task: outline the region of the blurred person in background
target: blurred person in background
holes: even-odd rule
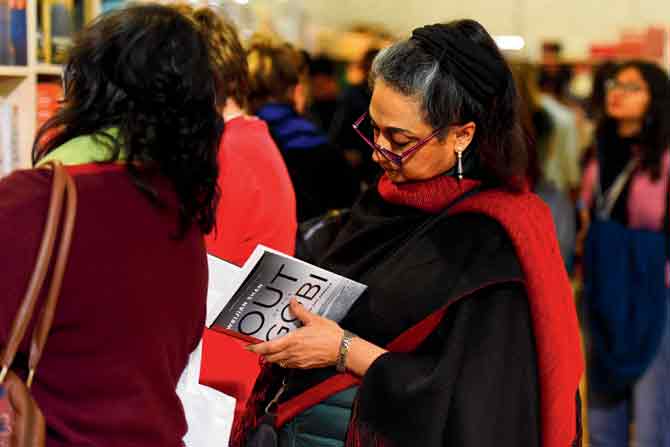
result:
[[[538,71],[530,62],[511,65],[517,83],[521,99],[521,114],[530,137],[528,142],[529,162],[529,177],[532,189],[549,205],[555,225],[562,256],[567,270],[571,271],[576,239],[576,218],[574,205],[569,196],[560,190],[544,176],[542,171],[543,157],[547,151],[554,125],[548,112],[543,108],[537,83]]]
[[[605,108],[597,130],[596,157],[590,161],[584,176],[579,205],[582,228],[578,243],[584,247],[584,297],[589,345],[589,422],[591,447],[629,446],[629,428],[634,420],[634,445],[641,447],[670,446],[670,328],[668,321],[667,266],[667,206],[670,130],[670,86],[666,72],[654,64],[638,61],[621,64],[606,82]]]
[[[540,154],[541,166],[544,177],[565,193],[572,194],[579,186],[580,175],[579,162],[579,137],[575,113],[563,103],[570,78],[570,72],[560,61],[561,45],[556,43],[548,43],[543,46],[542,63],[538,81],[541,93],[540,101],[544,110],[548,112],[553,123],[553,130],[547,146],[546,154]]]
[[[300,54],[290,44],[278,41],[268,36],[257,35],[251,38],[247,55],[250,73],[250,84],[249,109],[268,124],[270,131],[284,158],[296,193],[298,222],[322,215],[332,209],[351,207],[360,190],[352,169],[340,151],[331,146],[325,134],[314,124],[296,112],[296,97],[303,97],[303,87],[300,82]]]
[[[372,63],[379,50],[375,49],[369,49],[358,63],[360,73],[360,82],[347,86],[338,99],[337,108],[329,132],[330,141],[344,152],[345,156],[354,169],[363,189],[366,189],[374,184],[381,172],[378,165],[372,160],[370,147],[361,140],[351,125],[360,116],[368,109],[371,97],[370,87],[368,81]]]
[[[214,228],[218,193],[217,145],[221,119],[216,107],[216,83],[208,45],[191,21],[169,7],[142,4],[100,16],[79,33],[70,50],[64,73],[64,107],[40,129],[35,141],[33,159],[38,167],[52,160],[61,161],[77,183],[78,203],[75,231],[52,329],[32,391],[47,420],[47,447],[82,446],[151,446],[180,447],[188,425],[175,388],[189,356],[198,343],[204,326],[208,274],[204,236]],[[0,346],[5,343],[35,260],[51,189],[51,172],[45,168],[18,171],[0,181]],[[27,342],[20,350],[27,357]]]
[[[546,91],[550,91],[555,96],[561,99],[566,96],[572,75],[569,67],[563,63],[562,56],[562,46],[560,42],[546,42],[542,44],[541,53],[541,57],[539,78],[539,82]]]
[[[249,92],[249,73],[246,55],[238,36],[235,26],[221,15],[209,8],[194,9],[186,5],[181,5],[177,8],[193,19],[198,25],[211,47],[217,84],[217,104],[225,124],[219,146],[219,185],[221,197],[217,211],[217,228],[207,239],[208,251],[216,256],[240,267],[259,243],[290,255],[294,252],[297,226],[295,193],[286,166],[265,122],[254,116],[249,116],[244,112]]]
[[[329,57],[324,55],[319,55],[309,60],[306,68],[309,76],[310,92],[310,102],[307,114],[322,130],[327,131],[330,126],[336,111],[339,92],[339,87],[336,61]]]
[[[509,68],[490,34],[476,21],[465,20],[416,28],[410,37],[380,52],[372,66],[373,93],[368,111],[354,122],[384,173],[376,187],[364,192],[321,265],[369,286],[340,324],[309,313],[295,300],[290,312],[305,325],[282,338],[248,347],[267,360],[246,418],[235,425],[231,446],[241,446],[273,395],[281,402],[310,397],[316,385],[344,371],[360,379],[326,395],[290,420],[279,432],[280,446],[371,446],[375,445],[561,447],[579,444],[577,389],[582,367],[577,320],[570,286],[561,258],[548,207],[526,188],[527,161],[526,138],[521,125],[517,90]],[[403,339],[416,344],[393,353],[391,344]],[[370,132],[361,124],[368,120]]]

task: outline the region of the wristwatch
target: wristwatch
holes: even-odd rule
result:
[[[346,372],[346,361],[350,345],[351,345],[352,340],[357,336],[349,331],[345,330],[341,342],[337,360],[336,365],[336,371],[340,373]]]

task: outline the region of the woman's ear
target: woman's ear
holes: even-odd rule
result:
[[[456,142],[458,146],[464,150],[468,147],[474,137],[476,129],[476,124],[473,122],[469,122],[465,124],[454,127],[454,131],[456,138]]]

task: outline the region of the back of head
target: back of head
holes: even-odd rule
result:
[[[246,53],[242,45],[235,25],[221,14],[208,7],[195,9],[187,5],[178,5],[178,10],[193,19],[197,24],[202,34],[207,39],[212,51],[212,59],[214,66],[214,72],[217,84],[217,103],[219,107],[224,107],[227,98],[232,98],[240,106],[245,107],[249,90],[249,74]]]
[[[381,51],[374,60],[370,76],[371,85],[378,79],[403,95],[414,98],[420,103],[424,121],[435,129],[444,129],[443,138],[449,126],[474,122],[476,130],[468,151],[474,150],[479,158],[482,177],[489,183],[506,186],[515,189],[520,187],[527,168],[526,136],[522,127],[519,110],[519,98],[511,71],[492,38],[478,22],[471,20],[460,20],[448,23],[425,26],[414,30],[411,38],[397,43]]]
[[[83,135],[93,135],[97,141],[110,149],[110,161],[118,160],[123,154],[128,171],[140,189],[154,200],[159,199],[149,186],[147,178],[156,171],[169,179],[180,201],[179,231],[182,235],[194,222],[206,233],[213,227],[217,192],[216,182],[218,173],[216,151],[220,120],[215,104],[216,90],[208,45],[191,21],[173,9],[158,5],[138,5],[105,14],[84,29],[75,39],[65,70],[65,103],[61,111],[45,124],[38,134],[35,144],[33,157],[35,161],[70,140]],[[115,128],[119,133],[108,131]]]
[[[250,75],[250,83],[249,106],[252,112],[256,112],[260,107],[270,102],[276,102],[293,103],[292,93],[300,80],[300,54],[289,44],[278,40],[269,35],[255,35],[250,39],[247,57]]]

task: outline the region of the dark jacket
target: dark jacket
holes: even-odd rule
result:
[[[272,136],[284,157],[296,194],[298,221],[301,222],[313,217],[319,216],[332,209],[350,208],[359,193],[360,188],[351,168],[340,152],[330,146],[326,137],[315,125],[299,115],[290,105],[271,103],[260,108],[256,113],[260,118],[267,122]]]

